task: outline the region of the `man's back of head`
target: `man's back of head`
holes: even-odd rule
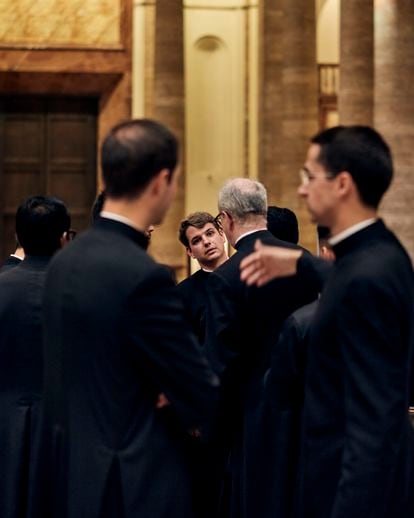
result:
[[[71,222],[70,214],[63,202],[54,197],[42,196],[33,196],[25,200],[19,207],[16,213],[16,232],[18,240],[23,248],[26,256],[51,256],[61,247],[65,232],[69,230]]]
[[[278,239],[295,244],[297,244],[299,240],[299,230],[297,217],[294,212],[287,208],[283,208],[275,206],[269,206],[267,213],[267,226],[269,231]]]
[[[105,185],[106,196],[113,198],[130,198],[138,196],[155,176],[163,169],[169,170],[171,178],[176,167],[178,158],[178,143],[176,138],[165,126],[155,121],[147,119],[135,119],[118,124],[110,131],[103,144],[101,153],[103,178]]]

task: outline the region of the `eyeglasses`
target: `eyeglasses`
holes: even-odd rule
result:
[[[225,212],[223,211],[221,211],[214,219],[215,224],[221,229],[222,229],[222,224],[224,216],[225,216]]]
[[[309,170],[305,168],[301,168],[299,172],[299,176],[301,181],[302,186],[307,186],[313,180],[319,177],[323,177],[327,179],[332,179],[336,176],[334,173],[330,172],[324,172],[320,174],[310,172]]]
[[[66,231],[66,239],[67,241],[71,241],[76,238],[77,232],[77,231],[73,229],[68,229],[70,230]]]

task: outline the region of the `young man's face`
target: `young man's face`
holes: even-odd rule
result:
[[[220,233],[212,223],[208,223],[200,229],[193,226],[189,226],[186,231],[186,236],[189,243],[187,250],[188,255],[198,261],[202,267],[214,269],[217,265],[221,263],[226,256],[226,253],[224,248],[225,240],[224,236]]]
[[[306,176],[298,190],[298,194],[305,199],[308,211],[312,222],[329,227],[333,220],[336,210],[337,203],[336,196],[336,183],[335,178],[330,177],[330,174],[318,160],[320,152],[320,146],[317,144],[312,144],[308,151],[304,169]]]

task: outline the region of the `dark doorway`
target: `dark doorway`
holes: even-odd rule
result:
[[[7,255],[14,251],[15,241],[15,212],[20,203],[29,196],[40,194],[56,196],[65,202],[72,214],[72,227],[80,232],[88,226],[90,219],[90,209],[96,194],[96,125],[98,109],[98,99],[90,98],[28,96],[0,96],[0,260],[4,260]]]

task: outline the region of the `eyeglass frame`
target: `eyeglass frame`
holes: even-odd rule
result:
[[[322,173],[321,175],[314,173],[310,172],[309,170],[304,167],[302,167],[299,171],[299,175],[302,187],[303,186],[308,186],[312,180],[316,179],[318,177],[323,177],[327,179],[333,179],[336,177],[338,173],[334,173],[329,171],[320,172]]]

